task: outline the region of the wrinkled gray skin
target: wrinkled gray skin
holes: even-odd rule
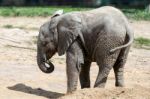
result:
[[[54,69],[53,64],[48,60],[57,52],[60,56],[66,53],[67,73],[67,92],[70,93],[76,90],[78,77],[80,78],[81,88],[90,88],[90,76],[89,72],[91,64],[91,62],[97,62],[99,69],[99,71],[94,87],[104,87],[109,73],[113,67],[115,75],[116,80],[115,85],[120,87],[124,86],[124,80],[123,75],[124,65],[126,61],[131,43],[133,42],[133,33],[131,30],[126,18],[125,17],[122,12],[117,9],[112,7],[106,6],[107,7],[102,7],[94,10],[82,12],[76,12],[68,13],[60,15],[61,14],[56,14],[52,17],[50,21],[41,26],[40,31],[38,38],[38,42],[37,47],[38,48],[37,55],[37,62],[39,67],[43,72],[47,73],[51,73]]]

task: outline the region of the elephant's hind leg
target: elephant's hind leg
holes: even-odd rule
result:
[[[105,86],[107,79],[109,73],[113,66],[115,62],[115,59],[114,59],[110,57],[107,58],[106,58],[102,61],[101,61],[98,63],[99,67],[99,72],[95,83],[94,87],[101,87],[101,88],[105,87]]]
[[[115,86],[119,87],[123,87],[124,85],[124,78],[123,74],[124,70],[124,66],[126,62],[129,50],[130,47],[126,47],[128,48],[122,49],[116,62],[114,66],[113,67],[115,75],[116,83],[115,81]]]
[[[95,83],[94,87],[101,87],[101,88],[105,87],[106,81],[107,81],[107,77],[109,73],[111,68],[103,68],[105,69],[99,68],[99,72]]]
[[[97,61],[97,63],[99,66],[99,72],[95,83],[94,87],[101,87],[101,88],[105,87],[105,86],[107,79],[108,75],[110,71],[113,67],[113,66],[117,59],[119,53],[118,52],[112,55],[105,55],[107,56],[103,55],[106,56],[102,58]]]
[[[91,62],[89,61],[85,61],[84,65],[81,66],[80,79],[81,88],[90,88],[90,76],[89,69],[90,71]]]

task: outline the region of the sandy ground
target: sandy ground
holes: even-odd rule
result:
[[[128,98],[137,99],[150,99],[150,50],[142,49],[137,49],[133,47],[131,48],[130,52],[125,69],[125,78],[126,88],[115,88],[114,83],[114,75],[112,70],[109,76],[105,89],[87,89],[81,90],[78,83],[78,90],[73,94],[68,95],[64,95],[66,92],[66,75],[65,68],[66,70],[65,61],[65,56],[61,56],[55,55],[52,60],[55,65],[55,71],[50,74],[45,74],[40,71],[36,63],[36,44],[34,43],[38,34],[38,29],[45,21],[49,19],[48,17],[46,18],[37,17],[33,18],[19,17],[0,17],[0,99],[46,99],[48,98],[53,99],[57,98],[68,99],[97,99],[101,98],[108,99],[124,99]],[[133,26],[135,33],[135,38],[139,37],[150,38],[150,22],[144,21],[131,21],[131,25]],[[95,81],[97,74],[98,68],[94,62],[91,68],[91,76],[92,88]],[[12,25],[14,28],[6,28],[5,25]]]

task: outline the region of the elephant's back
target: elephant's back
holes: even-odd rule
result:
[[[109,17],[109,20],[106,21],[112,20],[116,20],[114,21],[118,22],[122,21],[120,22],[125,24],[128,23],[127,20],[126,16],[124,15],[122,11],[114,7],[109,6],[105,6],[103,7],[102,7],[88,11],[82,12],[82,14],[84,18],[84,20],[88,23],[86,24],[91,23],[92,23],[92,21],[96,20],[96,23],[99,19],[99,21],[103,21],[103,19],[107,19],[105,18]]]
[[[83,12],[83,13],[88,14],[90,13],[99,15],[100,14],[104,14],[111,15],[115,14],[116,15],[124,16],[124,15],[121,10],[120,10],[117,8],[110,6],[104,6],[102,7],[101,7],[91,10]]]

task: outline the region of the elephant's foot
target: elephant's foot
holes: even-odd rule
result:
[[[124,87],[125,85],[124,86],[124,81],[122,80],[117,80],[115,84],[116,87]]]
[[[77,87],[73,86],[75,87],[68,88],[67,90],[67,94],[71,94],[77,90]]]
[[[94,87],[103,88],[105,87],[107,78],[106,77],[101,80],[97,80],[95,83]]]
[[[100,88],[105,88],[105,84],[100,84],[98,85],[94,85],[94,89],[95,87]]]
[[[81,87],[81,89],[86,88],[90,88],[90,82],[82,82]]]
[[[103,70],[100,68],[101,71],[99,71],[96,81],[94,87],[104,88],[107,80],[108,75],[110,71],[110,68],[104,68]]]

